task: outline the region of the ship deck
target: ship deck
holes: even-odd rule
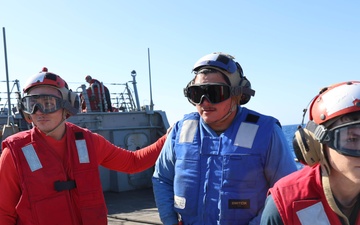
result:
[[[136,225],[153,224],[160,225],[162,224],[159,217],[157,208],[155,202],[152,188],[146,188],[148,189],[133,190],[121,192],[104,192],[105,200],[107,205],[108,211],[108,225]]]

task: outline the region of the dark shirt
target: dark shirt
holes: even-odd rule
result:
[[[265,203],[265,207],[262,214],[261,219],[260,225],[284,225],[278,210],[273,199],[271,195],[269,195],[266,200]]]

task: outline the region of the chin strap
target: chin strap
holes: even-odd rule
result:
[[[46,133],[45,132],[46,136],[49,136],[51,134],[58,128],[63,124],[66,119],[67,112],[65,111],[67,110],[63,110],[63,118],[55,128],[54,128],[50,131]]]
[[[46,133],[45,132],[46,136],[48,136],[53,133],[56,129],[60,127],[66,119],[62,119],[57,126],[50,131]]]
[[[231,114],[233,112],[237,109],[237,104],[235,104],[237,103],[233,104],[234,101],[231,101],[232,106],[231,107],[229,110],[229,112],[223,117],[219,120],[209,123],[208,124],[218,123],[223,121],[227,119]]]
[[[327,201],[331,209],[339,216],[343,219],[346,225],[350,225],[348,219],[341,211],[336,203],[332,192],[331,189],[329,177],[330,173],[330,166],[324,154],[324,148],[323,144],[321,144],[319,157],[320,157],[319,161],[321,168],[322,184],[324,193]]]
[[[333,196],[330,185],[329,177],[329,173],[328,173],[326,168],[324,168],[323,164],[321,164],[322,178],[323,189],[325,194],[326,199],[331,209],[338,215],[343,219],[346,225],[350,225],[348,218],[344,215],[338,207]]]

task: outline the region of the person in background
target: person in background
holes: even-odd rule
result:
[[[269,191],[261,221],[261,225],[298,225],[315,224],[348,225],[360,225],[360,106],[360,81],[350,81],[332,85],[321,90],[319,94],[313,99],[309,109],[309,121],[304,129],[301,125],[295,133],[293,143],[295,152],[300,162],[308,166],[278,181]]]
[[[94,79],[89,75],[88,74],[85,78],[86,82],[90,85],[87,89],[87,93],[90,101],[91,110],[94,111],[112,112],[113,110],[112,104],[111,101],[110,93],[107,87],[101,82],[96,79]],[[83,101],[82,108],[86,107],[86,104],[85,106]]]
[[[153,178],[153,190],[161,221],[166,225],[181,224],[206,225],[219,224],[223,225],[230,224],[244,225],[251,224],[259,224],[262,211],[268,189],[280,178],[297,170],[296,164],[281,128],[279,121],[271,116],[267,116],[241,106],[248,102],[255,92],[251,88],[250,83],[244,75],[240,64],[236,62],[232,56],[222,53],[213,53],[203,57],[196,62],[193,68],[195,76],[188,84],[184,90],[185,97],[196,107],[197,112],[188,114],[174,125],[165,143],[162,151],[156,163]]]
[[[23,90],[24,96],[21,100],[21,110],[26,121],[33,124],[33,129],[20,132],[6,138],[2,143],[3,151],[0,158],[0,225],[36,225],[62,224],[71,225],[107,225],[107,210],[103,195],[98,166],[101,165],[109,169],[127,173],[136,173],[147,169],[153,166],[160,152],[165,140],[166,134],[152,145],[136,151],[128,151],[112,144],[103,137],[86,129],[77,126],[66,121],[69,116],[74,115],[79,111],[80,104],[78,95],[70,90],[66,82],[58,75],[48,72],[41,72],[28,79]]]

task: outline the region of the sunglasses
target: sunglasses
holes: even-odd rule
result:
[[[220,83],[207,83],[209,84],[205,84],[193,85],[189,86],[184,89],[184,94],[192,104],[201,104],[204,98],[205,97],[210,103],[215,104],[222,102],[226,100],[231,97],[231,87],[228,85]]]
[[[360,157],[360,125],[359,120],[355,122],[349,123],[338,126],[328,130],[327,135],[325,142],[329,147],[335,150],[344,155],[358,157]]]
[[[31,114],[35,114],[37,110],[40,110],[42,113],[47,114],[55,112],[62,108],[63,108],[63,99],[56,96],[50,95],[29,95],[24,97],[21,100],[22,106],[22,110],[26,113]]]

